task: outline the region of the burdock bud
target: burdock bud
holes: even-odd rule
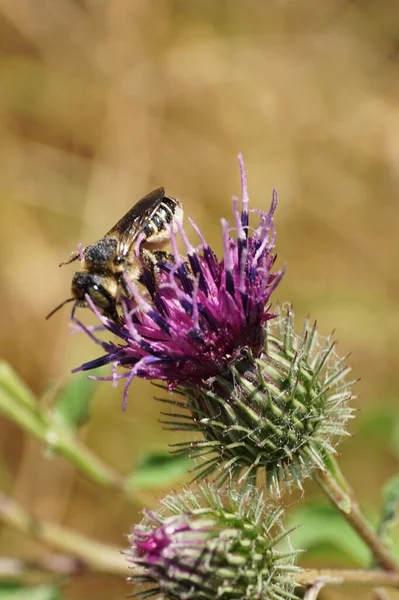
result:
[[[267,506],[260,491],[250,488],[241,493],[232,488],[222,493],[211,485],[201,486],[196,494],[187,488],[180,495],[167,497],[161,502],[162,508],[160,512],[147,512],[142,524],[134,528],[129,538],[131,547],[127,554],[129,560],[138,573],[131,578],[135,588],[135,596],[146,598],[154,597],[173,600],[213,600],[217,599],[230,600],[280,600],[294,598],[295,574],[300,570],[292,564],[296,553],[290,546],[287,532],[283,529],[280,519],[283,509]]]
[[[327,454],[334,453],[337,441],[346,434],[346,425],[354,410],[348,406],[353,381],[346,381],[350,368],[346,363],[347,357],[338,358],[332,336],[322,339],[314,325],[306,321],[301,336],[294,333],[294,313],[289,309],[284,316],[279,310],[276,317],[265,325],[265,342],[263,352],[256,358],[248,349],[232,364],[228,374],[208,380],[208,387],[180,386],[177,391],[185,398],[183,402],[164,401],[175,405],[180,410],[167,413],[165,422],[168,427],[203,434],[174,447],[176,453],[184,453],[196,458],[204,456],[208,459],[197,466],[197,481],[214,473],[220,484],[230,478],[238,480],[255,479],[258,470],[265,470],[268,488],[278,493],[282,482],[301,484],[302,480],[315,468],[324,468],[324,460]]]

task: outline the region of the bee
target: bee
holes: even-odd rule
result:
[[[151,192],[140,200],[98,241],[80,251],[74,251],[59,266],[72,263],[80,257],[82,269],[73,275],[71,287],[72,297],[64,301],[47,315],[47,319],[68,302],[74,302],[72,316],[77,307],[87,307],[86,294],[103,314],[115,321],[120,321],[117,309],[123,295],[130,295],[125,282],[124,275],[135,281],[140,280],[144,264],[153,273],[158,260],[165,258],[170,261],[171,255],[163,251],[170,238],[168,225],[173,225],[175,232],[177,228],[176,223],[183,221],[183,210],[181,202],[177,199],[166,196],[163,186]]]

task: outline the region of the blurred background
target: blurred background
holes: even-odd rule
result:
[[[237,153],[244,154],[252,207],[268,209],[274,185],[280,198],[276,219],[279,263],[288,267],[274,300],[294,302],[298,323],[309,313],[326,335],[336,327],[340,353],[351,352],[355,376],[363,378],[357,387],[359,412],[350,429],[355,436],[340,445],[342,469],[353,485],[367,514],[376,519],[380,505],[380,486],[398,470],[399,446],[399,315],[398,311],[399,193],[399,3],[391,1],[233,0],[0,0],[0,334],[1,354],[40,397],[49,381],[68,381],[71,368],[98,355],[98,350],[86,337],[69,334],[67,307],[45,322],[45,315],[69,295],[74,266],[56,266],[81,242],[94,243],[142,196],[159,185],[184,202],[185,214],[193,217],[217,252],[222,248],[220,218],[231,218],[231,196],[241,193]],[[0,420],[1,488],[39,517],[55,521],[101,540],[125,547],[126,535],[145,504],[154,505],[159,490],[151,491],[134,506],[88,482],[62,459],[47,460],[42,447],[6,419]],[[131,387],[127,412],[121,413],[122,388],[113,389],[109,383],[99,385],[91,407],[91,420],[80,432],[85,443],[122,474],[128,472],[146,451],[160,449],[183,437],[161,429],[158,404],[153,401],[154,389],[148,382],[135,381]],[[123,579],[83,576],[65,584],[65,597],[72,600],[124,598],[131,590]],[[314,545],[303,565],[356,567],[356,556],[332,540]],[[0,554],[28,558],[44,551],[41,546],[4,527],[0,532]],[[372,592],[324,589],[321,600],[344,598],[372,599]],[[306,500],[318,501],[318,491],[310,482],[306,487]],[[90,323],[90,313],[80,310],[80,317]]]

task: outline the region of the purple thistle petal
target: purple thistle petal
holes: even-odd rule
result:
[[[238,156],[239,163],[241,176],[242,196],[242,223],[244,228],[248,226],[248,211],[249,199],[247,189],[247,184],[245,168],[242,153],[239,153]]]

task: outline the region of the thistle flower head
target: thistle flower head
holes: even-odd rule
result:
[[[131,292],[125,299],[123,318],[113,321],[97,313],[105,328],[119,338],[119,343],[96,341],[102,345],[105,355],[80,367],[84,371],[110,362],[113,366],[113,382],[126,377],[124,400],[126,406],[128,388],[134,377],[163,380],[182,397],[182,401],[166,399],[173,407],[173,413],[166,415],[165,423],[172,428],[202,434],[177,446],[176,452],[207,459],[198,466],[198,479],[216,474],[221,483],[230,477],[255,478],[258,469],[266,470],[267,485],[279,493],[282,481],[301,483],[313,468],[324,468],[326,454],[333,452],[337,440],[346,433],[346,423],[352,414],[347,402],[351,396],[351,384],[345,378],[350,369],[335,353],[331,337],[323,341],[308,321],[301,336],[295,334],[292,311],[275,319],[270,310],[270,296],[282,277],[283,271],[273,272],[275,235],[273,216],[277,201],[275,192],[269,213],[252,211],[258,222],[250,225],[246,181],[241,160],[242,186],[242,211],[234,201],[234,228],[222,221],[224,257],[220,261],[194,225],[201,241],[198,247],[192,248],[183,229],[177,226],[187,252],[183,258],[179,253],[172,228],[173,262],[159,260],[155,272],[143,265],[140,290],[132,281],[125,281]]]
[[[347,357],[339,358],[336,354],[332,337],[322,338],[307,320],[301,336],[294,332],[294,313],[289,309],[285,315],[277,311],[276,319],[268,324],[263,352],[256,357],[249,353],[232,367],[228,376],[217,376],[208,389],[185,386],[176,390],[185,397],[185,402],[163,401],[174,404],[173,413],[165,415],[164,423],[173,428],[202,434],[200,438],[190,439],[176,446],[175,453],[208,458],[197,466],[197,480],[215,473],[221,484],[229,478],[240,479],[254,478],[259,469],[266,471],[267,487],[280,494],[281,482],[301,484],[302,480],[315,468],[325,469],[325,455],[336,452],[335,446],[341,437],[347,434],[346,425],[354,410],[348,406],[353,382],[347,377],[351,369],[346,362]]]
[[[148,512],[142,524],[134,528],[129,538],[131,548],[127,553],[128,561],[141,573],[132,577],[133,583],[141,589],[134,595],[144,598],[154,597],[173,600],[214,600],[219,598],[225,600],[280,600],[294,598],[294,573],[299,570],[293,564],[295,553],[291,548],[280,521],[282,510],[265,505],[261,491],[247,488],[243,494],[232,488],[222,496],[219,491],[209,485],[200,487],[196,494],[187,489],[179,495],[165,498],[162,503],[164,509],[159,513]]]
[[[127,378],[124,399],[126,405],[128,388],[133,378],[158,379],[166,381],[171,389],[178,385],[201,385],[213,377],[225,375],[241,354],[250,351],[256,357],[262,352],[264,341],[264,325],[272,316],[268,299],[282,277],[282,270],[273,274],[275,234],[273,216],[278,200],[274,191],[270,212],[253,211],[258,222],[255,227],[249,225],[248,198],[244,168],[240,157],[242,180],[242,211],[238,210],[238,202],[234,201],[234,227],[230,228],[226,221],[222,221],[224,257],[220,261],[208,245],[197,227],[193,224],[200,238],[200,246],[193,248],[181,226],[178,230],[186,247],[186,256],[182,257],[178,252],[174,232],[170,233],[174,259],[173,263],[159,260],[155,274],[144,265],[141,280],[145,290],[140,289],[131,281],[126,281],[132,295],[124,300],[124,313],[120,323],[99,315],[105,328],[118,337],[120,343],[100,342],[106,352],[104,356],[84,364],[78,370],[89,370],[108,363],[123,369],[122,373],[115,374],[109,379]],[[97,311],[88,298],[88,303]]]

